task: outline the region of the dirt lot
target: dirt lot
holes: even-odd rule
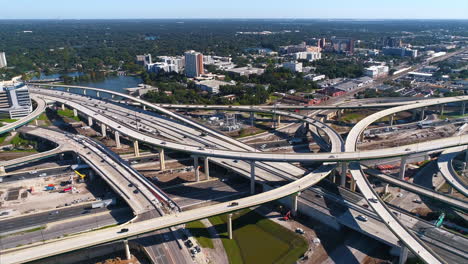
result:
[[[0,186],[0,199],[1,205],[0,210],[10,212],[8,216],[48,210],[68,205],[82,203],[96,200],[96,193],[92,193],[87,187],[87,183],[77,183],[75,178],[73,186],[77,189],[74,193],[69,192],[65,193],[59,191],[72,185],[64,184],[70,179],[70,175],[74,175],[74,173],[68,173],[53,177],[40,177],[12,182],[2,183]],[[49,185],[54,185],[57,190],[49,191],[44,191],[45,187]]]

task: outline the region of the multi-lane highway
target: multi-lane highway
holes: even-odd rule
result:
[[[455,170],[453,166],[453,160],[459,153],[463,151],[467,152],[467,147],[464,146],[462,147],[451,148],[444,151],[439,157],[437,162],[439,170],[445,179],[451,186],[464,195],[468,198],[468,189],[464,182],[458,177],[460,177]]]
[[[36,103],[37,105],[35,109],[28,115],[12,123],[10,123],[4,126],[0,127],[0,134],[2,134],[10,131],[22,126],[39,117],[45,110],[47,106],[47,105],[46,101],[42,100],[43,99],[32,98]]]

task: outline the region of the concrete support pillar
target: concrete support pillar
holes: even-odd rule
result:
[[[96,93],[97,98],[98,97],[100,97],[100,92],[98,90]]]
[[[210,179],[209,166],[209,157],[205,157],[204,162],[204,172],[206,176],[206,180],[209,180]]]
[[[401,264],[405,264],[407,260],[408,256],[408,248],[402,243],[400,243],[400,253],[399,262],[397,263]]]
[[[255,161],[251,161],[250,163],[251,167],[251,177],[250,188],[250,192],[252,195],[255,194]]]
[[[61,104],[61,109],[64,110],[65,110],[65,104]]]
[[[101,126],[101,131],[102,137],[106,137],[107,135],[106,131],[107,133],[107,130],[106,125],[102,123]]]
[[[70,88],[66,88],[66,91],[69,92],[70,92]]]
[[[390,123],[390,127],[392,127],[394,122],[394,116],[396,115],[392,114],[391,116]]]
[[[126,260],[130,260],[131,259],[131,255],[130,250],[128,243],[128,240],[124,239],[126,240],[123,240],[124,244],[126,259]]]
[[[364,132],[361,132],[360,136],[359,137],[361,144],[364,140]]]
[[[417,120],[417,110],[411,110],[412,112],[412,118],[413,120]]]
[[[338,119],[340,119],[342,116],[342,110],[337,110],[337,114],[336,114]]]
[[[91,183],[94,179],[95,177],[95,174],[93,170],[90,170],[88,174],[89,176],[89,180]]]
[[[250,112],[250,119],[251,125],[253,128],[255,121],[255,113],[254,112]]]
[[[114,132],[114,133],[116,145],[116,148],[121,148],[120,135],[121,134],[117,131]]]
[[[465,102],[462,102],[461,111],[460,110],[461,114],[461,115],[465,115],[465,112],[466,106]]]
[[[83,94],[86,95],[87,95],[87,90],[85,89],[83,89]]]
[[[407,158],[407,156],[403,156],[401,159],[399,175],[399,178],[402,180],[404,180],[406,168]]]
[[[111,96],[111,99],[114,99],[115,95],[113,93]]]
[[[199,182],[200,181],[199,168],[199,163],[198,156],[193,156],[194,160],[194,164],[195,174],[196,182]]]
[[[356,179],[355,181],[352,177],[351,180],[350,189],[352,192],[356,192]]]
[[[341,187],[345,187],[346,183],[346,177],[348,165],[347,162],[342,162],[341,165],[341,170],[340,185]]]
[[[139,145],[138,140],[134,140],[133,143],[134,149],[134,153],[135,157],[140,157]]]
[[[164,171],[165,169],[165,152],[163,148],[159,148],[158,151],[159,155],[160,167],[160,171]]]
[[[425,110],[423,107],[420,112],[420,119],[421,121],[424,120],[425,114]]]
[[[389,188],[389,184],[385,184],[384,189],[384,194],[386,194],[390,191],[388,190]]]
[[[279,127],[281,124],[281,115],[278,115],[277,123],[277,127]]]
[[[5,175],[6,174],[5,167],[4,166],[0,166],[0,175]]]
[[[232,239],[233,238],[232,229],[232,213],[229,213],[228,216],[228,233],[229,239]]]
[[[34,123],[37,127],[39,125],[38,122],[38,120],[36,119],[34,119]]]
[[[444,104],[441,104],[440,107],[440,115],[444,115]]]
[[[59,156],[59,160],[62,161],[64,160],[64,153],[61,153],[57,156]]]
[[[90,128],[93,124],[93,120],[91,116],[88,116],[88,126],[90,126]]]
[[[453,194],[453,188],[450,184],[448,187],[448,194]]]
[[[300,194],[301,193],[296,193],[291,196],[291,213],[294,217],[295,216],[297,215],[298,207],[298,197]]]
[[[145,110],[147,110],[146,105],[143,105],[143,110],[147,111]]]
[[[73,109],[73,113],[74,117],[77,117],[78,116],[78,112],[77,109]]]

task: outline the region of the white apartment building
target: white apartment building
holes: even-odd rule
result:
[[[319,52],[296,52],[298,53],[294,53],[294,59],[297,60],[304,60],[313,61],[321,59],[321,53]]]
[[[185,75],[188,77],[194,78],[199,76],[203,74],[204,73],[203,58],[203,54],[200,53],[193,50],[192,50],[185,52]]]
[[[381,78],[387,76],[389,72],[389,67],[387,66],[380,65],[378,66],[371,66],[365,69],[364,74],[374,79],[379,78]]]
[[[287,62],[283,63],[282,67],[291,70],[293,72],[301,72],[303,71],[303,67],[302,63],[294,62],[295,61],[291,62]]]

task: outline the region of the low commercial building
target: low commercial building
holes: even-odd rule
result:
[[[382,49],[382,53],[385,55],[393,56],[408,57],[413,57],[413,58],[417,57],[418,53],[417,52],[419,51],[407,48],[393,47],[385,47]]]
[[[326,76],[322,74],[322,75],[313,74],[309,74],[305,76],[304,75],[304,79],[314,81],[318,81],[323,80],[327,77]]]
[[[282,66],[287,69],[288,69],[293,72],[302,72],[303,70],[302,65],[303,67],[302,63],[294,62],[284,62]]]
[[[20,77],[17,77],[10,81],[0,82],[0,117],[5,118],[16,119],[24,117],[28,115],[32,112],[32,105],[28,87],[27,85],[20,81]]]
[[[205,80],[196,83],[197,86],[204,91],[206,91],[209,93],[214,94],[218,94],[220,90],[220,86],[233,85],[235,84],[228,82],[216,80]]]
[[[374,79],[380,78],[388,76],[389,71],[389,67],[387,66],[379,65],[381,66],[371,66],[365,69],[364,72],[365,75],[370,77]]]
[[[294,59],[297,60],[304,60],[313,61],[321,59],[321,53],[319,52],[298,52],[294,54]]]
[[[240,76],[249,76],[253,74],[260,75],[262,75],[265,71],[265,70],[261,68],[247,67],[240,67],[242,68],[238,68],[228,69],[227,72],[228,72],[236,74]]]
[[[334,97],[340,96],[346,94],[346,92],[340,89],[339,89],[332,87],[326,87],[328,88],[324,88],[318,91],[318,93],[329,96]]]

